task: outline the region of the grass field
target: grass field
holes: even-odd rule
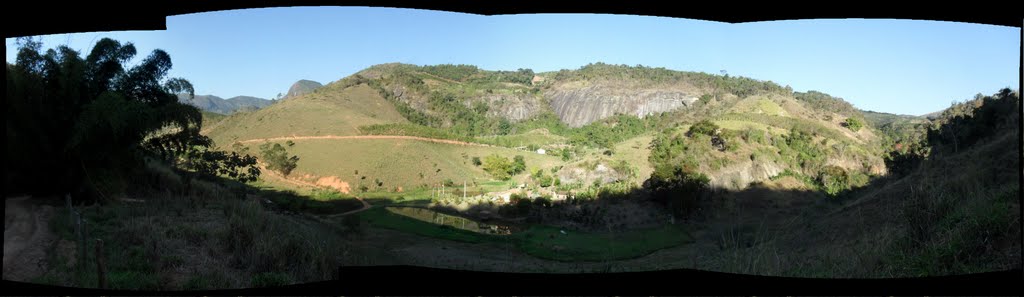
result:
[[[542,147],[548,145],[565,143],[567,141],[565,137],[549,133],[546,129],[535,129],[523,133],[508,135],[478,137],[479,141],[485,143],[515,147],[534,145]]]
[[[740,113],[745,113],[762,114],[780,116],[787,116],[787,113],[781,106],[770,100],[759,96],[753,96],[744,99],[736,103],[730,110],[731,112]]]
[[[381,208],[374,208],[357,214],[360,220],[376,227],[392,229],[424,236],[469,243],[490,243],[511,245],[532,256],[545,259],[563,261],[588,261],[619,260],[640,257],[662,249],[692,242],[693,240],[684,229],[673,225],[652,229],[607,233],[592,233],[569,231],[563,234],[561,229],[545,226],[530,226],[524,231],[505,236],[482,234],[423,221],[393,213]]]
[[[291,136],[350,135],[359,135],[357,127],[366,125],[407,122],[393,106],[372,89],[364,85],[358,85],[342,90],[335,84],[330,84],[313,93],[281,101],[254,112],[245,112],[233,114],[211,129],[207,134],[216,141],[219,146],[228,147],[235,141],[262,138]]]
[[[649,161],[650,151],[649,147],[654,137],[650,135],[642,135],[644,136],[635,137],[619,143],[614,146],[614,153],[613,160],[618,161],[625,161],[635,168],[636,172],[636,179],[641,182],[647,179],[653,171],[653,167],[651,166]]]
[[[472,164],[472,157],[484,157],[491,154],[497,154],[510,159],[517,155],[523,155],[526,161],[528,171],[537,168],[547,169],[557,165],[561,162],[557,157],[506,148],[492,147],[466,146],[400,139],[345,139],[343,140],[297,140],[295,145],[287,148],[289,153],[299,156],[298,167],[292,174],[300,176],[310,174],[320,177],[335,176],[355,190],[364,184],[370,191],[379,190],[393,191],[400,187],[402,192],[413,191],[424,185],[432,185],[441,183],[449,179],[460,187],[465,180],[471,187],[475,180],[478,184],[492,181],[490,176],[479,167]],[[523,173],[513,179],[525,179],[527,173]],[[251,150],[256,150],[257,144],[253,144]],[[379,187],[377,181],[381,182]]]
[[[770,132],[774,135],[780,135],[787,134],[788,130],[775,126],[771,126],[761,123],[749,121],[733,120],[719,120],[714,122],[715,124],[725,129],[735,130],[739,131],[743,131],[749,128],[762,130]]]

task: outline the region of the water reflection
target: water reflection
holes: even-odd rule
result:
[[[437,212],[429,209],[412,207],[385,207],[386,210],[390,212],[430,223],[449,226],[455,228],[469,231],[479,233],[497,235],[508,235],[515,231],[512,226],[478,222],[473,220],[461,217]]]

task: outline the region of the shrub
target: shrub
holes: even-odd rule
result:
[[[855,132],[860,130],[861,127],[863,127],[863,122],[860,120],[856,118],[851,117],[846,119],[845,124],[846,127]]]
[[[692,137],[695,135],[707,135],[709,136],[714,135],[719,128],[717,125],[710,121],[706,120],[703,120],[691,126],[687,133],[687,137]]]
[[[481,166],[482,164],[482,162],[480,158],[475,156],[473,157],[472,158],[472,164],[475,166]]]
[[[832,196],[836,196],[842,191],[848,188],[849,184],[849,177],[845,170],[837,166],[826,166],[819,175],[819,181],[828,195]]]
[[[697,208],[701,198],[707,193],[709,178],[702,174],[689,171],[678,165],[659,165],[652,174],[652,176],[644,183],[644,187],[648,189],[652,192],[652,198],[666,205],[673,214],[680,215],[687,215]]]

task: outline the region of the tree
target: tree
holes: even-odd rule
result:
[[[474,166],[478,166],[478,167],[482,165],[482,161],[481,161],[480,157],[475,156],[473,157],[472,158],[472,163]]]
[[[272,147],[268,142],[260,146],[263,158],[268,163],[267,168],[273,170],[280,172],[282,175],[287,176],[297,167],[298,156],[289,156],[285,148],[279,144],[275,142]]]
[[[521,155],[516,155],[514,158],[514,162],[510,174],[514,175],[517,174],[524,172],[526,168],[525,158]]]
[[[513,163],[506,158],[496,154],[492,154],[484,158],[483,163],[483,169],[495,178],[501,180],[506,180],[510,179],[513,173]]]
[[[146,156],[155,156],[165,160],[179,160],[197,157],[206,161],[223,160],[216,167],[245,164],[243,155],[233,160],[230,155],[194,153],[213,144],[200,134],[202,118],[199,109],[178,100],[178,94],[184,94],[191,100],[195,93],[192,86],[186,79],[165,77],[172,66],[170,56],[159,48],[131,68],[124,65],[136,55],[136,48],[130,43],[123,43],[107,38],[99,40],[85,58],[81,57],[78,52],[64,45],[41,53],[42,43],[31,39],[19,38],[16,63],[7,67],[7,149],[8,190],[39,194],[55,194],[72,193],[74,198],[97,199],[114,194],[98,185],[108,181],[125,181],[141,168]]]
[[[707,195],[708,191],[709,178],[702,174],[687,170],[678,165],[660,164],[655,170],[649,179],[644,182],[644,187],[651,191],[653,199],[667,206],[674,215],[688,215],[699,206],[701,198]]]

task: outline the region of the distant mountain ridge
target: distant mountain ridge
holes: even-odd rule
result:
[[[264,107],[270,105],[273,101],[256,97],[248,96],[237,96],[227,99],[212,95],[197,95],[189,102],[186,95],[181,94],[178,101],[188,103],[202,110],[222,114],[230,114],[240,110],[259,109]]]

